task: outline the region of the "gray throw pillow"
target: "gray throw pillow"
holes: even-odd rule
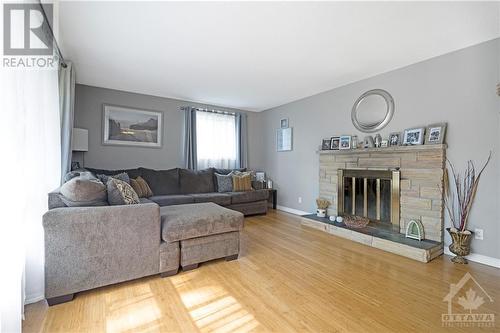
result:
[[[111,177],[108,181],[106,185],[107,189],[107,195],[108,201],[110,205],[123,205],[136,204],[141,203],[137,194],[129,184],[123,181]]]
[[[107,197],[106,192],[106,186],[100,181],[96,179],[90,179],[78,177],[75,177],[62,185],[59,191],[67,200],[75,202],[83,202],[87,203],[89,202],[100,201],[105,202]]]
[[[233,188],[233,179],[232,181],[233,172],[230,172],[230,173],[226,175],[215,173],[215,174],[217,181],[218,192],[231,192]]]
[[[128,184],[130,184],[130,179],[127,173],[123,172],[121,173],[120,173],[113,175],[98,174],[96,175],[98,179],[102,181],[103,184],[107,184],[110,178],[114,178],[125,182]]]

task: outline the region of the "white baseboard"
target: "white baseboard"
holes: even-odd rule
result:
[[[484,255],[472,253],[465,257],[471,261],[487,265],[498,268],[500,268],[500,259],[487,256]],[[448,255],[454,256],[454,254],[450,252],[450,251],[446,245],[445,244],[444,253]]]
[[[26,305],[38,302],[45,299],[44,295],[28,295],[25,300],[24,305]]]
[[[290,213],[296,215],[300,215],[298,216],[305,215],[309,214],[311,213],[307,212],[291,208],[283,206],[277,205],[277,210],[279,210]]]

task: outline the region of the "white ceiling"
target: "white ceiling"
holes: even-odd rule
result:
[[[232,2],[199,2],[61,2],[59,7],[60,41],[64,55],[76,64],[78,83],[255,111],[261,111],[378,74],[485,41],[500,36],[500,3],[460,2],[435,3],[431,2],[318,2],[314,3],[294,2]]]

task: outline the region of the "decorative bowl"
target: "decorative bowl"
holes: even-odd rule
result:
[[[370,220],[367,218],[359,216],[345,216],[344,218],[344,222],[347,227],[352,228],[361,228],[365,227],[369,224]]]

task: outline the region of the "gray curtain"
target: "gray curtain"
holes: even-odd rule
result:
[[[61,132],[61,184],[63,181],[63,177],[71,170],[72,148],[72,136],[74,117],[74,107],[75,85],[75,71],[72,63],[68,62],[66,68],[60,67],[59,72],[59,90],[60,110]]]
[[[184,167],[188,169],[197,170],[197,159],[196,136],[196,109],[189,107],[184,107],[180,109],[184,111],[184,132],[183,149]]]
[[[248,145],[247,122],[247,115],[242,113],[236,113],[236,136],[238,141],[237,144],[237,153],[236,158],[237,156],[236,167],[239,168],[248,168]]]

